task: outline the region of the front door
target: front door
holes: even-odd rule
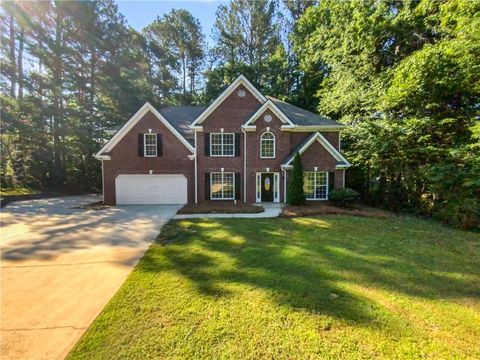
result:
[[[274,194],[273,195],[274,181],[274,174],[272,173],[262,173],[261,176],[261,201],[264,202],[273,202]]]

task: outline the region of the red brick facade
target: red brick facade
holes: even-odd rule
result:
[[[158,120],[154,114],[148,112],[115,146],[110,152],[111,160],[103,160],[104,203],[109,204],[116,205],[115,192],[115,178],[120,174],[149,174],[149,170],[153,170],[153,174],[183,174],[188,179],[188,202],[194,202],[194,161],[187,157],[192,154],[186,147],[163,123]],[[163,137],[163,152],[161,157],[139,157],[138,152],[138,134],[148,133],[150,128],[152,133],[160,133]]]
[[[206,174],[221,171],[238,173],[239,200],[251,203],[256,202],[256,183],[257,173],[265,172],[278,173],[279,177],[278,191],[280,203],[285,201],[285,173],[288,186],[290,171],[283,171],[281,167],[292,153],[311,136],[313,132],[302,132],[286,131],[280,127],[285,124],[270,110],[264,111],[253,124],[257,129],[242,131],[242,125],[263,105],[245,85],[241,85],[204,119],[195,133],[196,159],[191,161],[192,153],[151,111],[143,116],[135,125],[112,149],[108,154],[112,159],[103,161],[104,191],[104,201],[108,204],[115,204],[115,178],[120,174],[149,174],[150,170],[155,174],[182,174],[188,179],[188,203],[194,203],[196,198],[199,203],[209,198],[209,191],[206,191]],[[344,187],[344,170],[335,169],[337,160],[316,140],[302,155],[302,161],[305,171],[327,171],[334,174],[335,187]],[[239,153],[231,157],[213,157],[205,149],[205,135],[221,133],[236,133],[237,149]],[[149,132],[163,134],[163,151],[161,157],[146,158],[138,155],[138,134]],[[260,136],[268,131],[275,136],[275,157],[271,159],[260,158]],[[320,132],[335,148],[339,150],[339,130]],[[267,113],[272,116],[271,122],[266,122],[264,117]],[[237,90],[245,90],[245,96],[240,97]],[[195,179],[195,161],[197,169],[197,179]],[[195,180],[197,184],[197,193],[195,198]]]
[[[203,132],[196,132],[198,181],[198,201],[206,200],[205,183],[205,173],[218,172],[223,168],[225,172],[231,172],[240,173],[241,184],[240,185],[240,200],[244,197],[243,191],[244,165],[244,138],[241,127],[245,122],[261,105],[261,104],[250,91],[243,86],[241,86],[222,102],[220,106],[215,109],[202,124],[203,128]],[[205,156],[205,134],[216,133],[222,132],[222,128],[224,133],[235,133],[240,134],[239,138],[240,142],[240,156],[226,157],[219,157]],[[238,90],[244,90],[246,95],[243,98],[238,96]]]

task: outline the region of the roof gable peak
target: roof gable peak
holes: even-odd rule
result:
[[[111,139],[107,141],[100,151],[95,155],[96,158],[101,159],[104,157],[103,154],[112,150],[120,141],[149,111],[153,113],[153,115],[167,127],[193,154],[194,150],[193,146],[170,124],[160,112],[147,101],[115,134]]]
[[[267,101],[263,103],[263,105],[247,120],[243,126],[248,126],[253,125],[253,124],[259,117],[262,113],[268,109],[272,111],[280,120],[282,123],[287,124],[291,126],[295,126],[287,116],[271,101],[270,97],[267,97]]]
[[[290,167],[293,160],[296,154],[302,155],[313,143],[317,141],[339,162],[343,163],[343,165],[339,165],[338,168],[350,167],[352,165],[348,161],[320,132],[315,132],[308,138],[306,142],[302,144],[299,148],[295,150],[292,154],[282,166],[283,167]]]
[[[203,122],[228,96],[232,94],[237,87],[241,85],[245,86],[255,97],[262,104],[266,102],[267,100],[265,96],[242,74],[241,74],[208,106],[190,126],[192,127],[197,126],[203,123]]]

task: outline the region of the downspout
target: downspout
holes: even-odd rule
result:
[[[244,203],[248,202],[247,201],[247,175],[246,171],[247,165],[247,148],[246,141],[247,139],[246,132],[243,128],[241,129],[244,134],[244,167],[243,171],[244,175],[244,182],[243,186],[244,198]]]
[[[194,143],[195,149],[194,156],[195,154],[194,163],[194,183],[195,199],[195,203],[198,203],[198,186],[197,181],[198,183],[197,177],[198,173],[197,175],[197,130],[194,130]]]
[[[284,203],[288,202],[287,201],[286,192],[287,186],[286,188],[287,180],[287,174],[286,170],[282,167],[282,171],[284,174],[284,183],[283,181],[284,189]]]

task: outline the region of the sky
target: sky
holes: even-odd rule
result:
[[[208,0],[206,1],[197,0],[171,1],[149,1],[117,0],[119,11],[123,14],[130,25],[134,28],[139,31],[144,27],[152,22],[157,16],[161,16],[169,12],[173,9],[186,9],[196,18],[201,22],[203,34],[206,34],[207,43],[210,48],[213,43],[211,36],[211,32],[215,21],[215,13],[218,6],[223,3],[227,3],[227,1]]]

